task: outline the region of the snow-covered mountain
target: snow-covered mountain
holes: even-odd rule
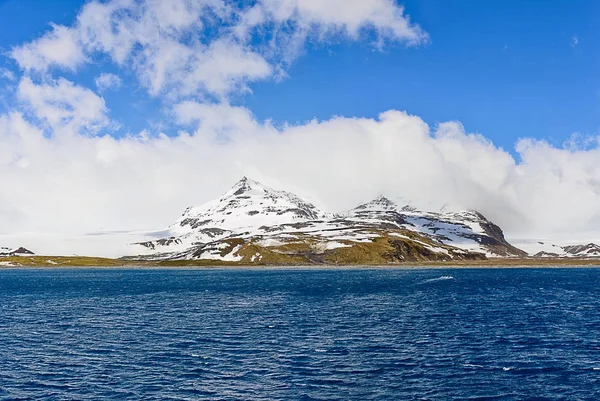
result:
[[[0,256],[24,256],[33,255],[34,253],[27,249],[22,247],[14,248],[4,247],[0,247]]]
[[[529,256],[541,258],[596,258],[600,257],[600,246],[594,243],[591,243],[579,245],[559,245],[545,241],[529,241],[531,242],[521,244],[524,250],[528,252]]]
[[[509,256],[524,256],[526,253],[514,247],[505,240],[502,230],[476,211],[445,212],[435,212],[421,211],[407,204],[401,206],[381,195],[373,201],[359,206],[348,213],[348,219],[354,221],[358,224],[362,222],[370,222],[374,224],[385,222],[390,222],[408,230],[417,232],[443,244],[474,252],[483,253],[490,257]]]
[[[382,196],[344,213],[334,214],[321,211],[312,204],[289,192],[274,190],[245,177],[220,198],[198,207],[188,208],[176,222],[167,228],[165,238],[137,244],[140,256],[146,259],[185,260],[201,259],[251,263],[380,263],[423,260],[480,259],[488,257],[525,256],[524,252],[512,246],[505,240],[501,229],[475,211],[451,212],[433,212],[421,211],[409,205],[397,203]]]
[[[225,194],[221,198],[198,207],[190,207],[183,214],[168,230],[179,235],[185,235],[191,233],[205,233],[210,237],[214,236],[211,231],[204,230],[217,228],[228,232],[251,231],[264,226],[271,226],[317,220],[327,218],[328,215],[318,210],[315,206],[288,192],[273,190],[255,181],[244,177]]]

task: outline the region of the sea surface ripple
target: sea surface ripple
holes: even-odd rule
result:
[[[53,400],[192,400],[201,399],[230,400],[600,400],[600,269],[474,269],[406,270],[382,269],[336,270],[102,270],[84,269],[0,270],[0,400],[48,399]]]

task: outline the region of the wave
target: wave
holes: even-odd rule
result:
[[[452,276],[446,275],[430,279],[423,281],[423,283],[429,283],[433,282],[450,280],[454,280],[456,279]]]

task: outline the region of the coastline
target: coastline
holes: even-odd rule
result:
[[[513,268],[600,268],[600,259],[592,258],[581,259],[557,258],[492,258],[484,260],[434,261],[414,261],[402,263],[374,264],[249,264],[208,260],[154,261],[147,261],[103,258],[94,257],[40,256],[14,256],[0,258],[0,270],[25,269],[148,269],[156,270],[166,269],[231,269],[266,270],[299,269],[303,270],[334,269],[408,269],[462,269]]]

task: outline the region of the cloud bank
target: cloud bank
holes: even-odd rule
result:
[[[329,211],[349,209],[380,194],[408,199],[420,207],[479,210],[514,235],[557,235],[566,232],[599,230],[600,226],[600,152],[597,138],[573,138],[560,149],[542,141],[524,138],[516,144],[517,159],[479,134],[467,133],[459,122],[448,122],[431,127],[417,116],[396,110],[384,111],[378,118],[342,117],[283,126],[257,120],[249,109],[232,105],[231,98],[249,91],[253,82],[285,76],[288,64],[301,55],[308,42],[327,44],[342,41],[357,41],[379,48],[388,44],[425,45],[430,37],[392,0],[259,0],[242,7],[236,2],[212,0],[134,1],[87,2],[71,26],[53,25],[47,34],[12,49],[10,55],[20,68],[19,73],[1,70],[6,82],[14,82],[15,108],[0,115],[0,185],[5,189],[0,196],[0,237],[27,238],[26,233],[55,233],[64,235],[120,230],[158,230],[173,222],[187,206],[197,205],[220,195],[244,174],[271,186],[293,191]],[[120,123],[110,119],[110,108],[100,93],[64,77],[102,59],[113,67],[134,77],[142,90],[162,100],[179,132],[144,131],[117,137],[114,133]],[[119,75],[104,73],[94,80],[98,92],[119,88],[124,82]],[[105,241],[98,241],[98,251],[87,242],[85,253],[107,254]],[[29,246],[44,250],[44,241]]]
[[[476,208],[512,232],[578,230],[588,230],[598,226],[600,213],[600,150],[557,149],[544,142],[523,139],[516,147],[522,160],[517,163],[509,153],[496,147],[482,135],[466,133],[460,123],[448,122],[432,129],[418,117],[397,111],[384,112],[378,119],[336,118],[280,128],[255,120],[249,110],[240,107],[186,103],[177,108],[178,119],[197,122],[197,130],[172,136],[145,133],[115,140],[111,135],[89,136],[49,137],[17,112],[0,117],[0,139],[4,145],[0,154],[0,184],[9,189],[0,200],[0,214],[3,232],[63,230],[67,232],[161,228],[178,216],[186,206],[198,204],[218,196],[244,174],[271,185],[294,191],[330,211],[344,210],[381,193],[410,199],[419,207]]]

